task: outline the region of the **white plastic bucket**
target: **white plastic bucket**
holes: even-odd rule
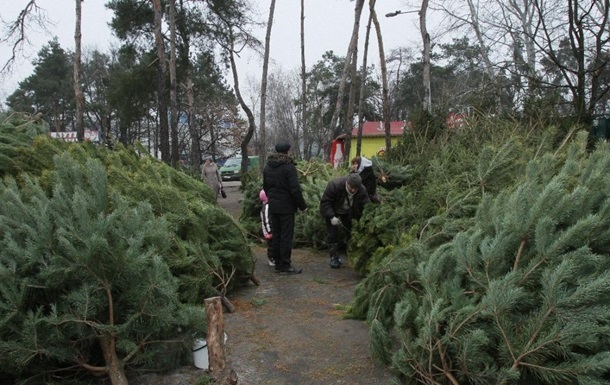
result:
[[[209,363],[207,343],[206,339],[196,339],[193,344],[193,350],[192,348],[194,366],[200,369],[209,370]],[[226,344],[228,337],[226,333],[224,333],[224,343]]]
[[[194,341],[192,352],[193,352],[193,359],[195,367],[206,370],[209,368],[209,361],[208,356],[207,341],[204,339],[198,339]]]

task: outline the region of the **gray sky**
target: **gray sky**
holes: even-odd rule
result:
[[[351,34],[354,14],[355,1],[343,0],[305,0],[305,46],[306,64],[308,68],[320,59],[324,52],[332,50],[339,56],[345,56]],[[74,0],[37,0],[38,5],[48,11],[48,19],[53,23],[46,32],[38,28],[29,33],[30,45],[26,46],[12,73],[0,79],[0,100],[4,101],[7,96],[14,91],[19,82],[31,74],[33,68],[31,62],[36,56],[41,47],[56,35],[62,48],[74,50]],[[281,68],[285,70],[296,70],[300,68],[300,0],[276,0],[275,16],[271,39],[271,68]],[[405,0],[378,0],[377,10],[383,36],[386,55],[394,48],[401,46],[416,48],[421,46],[416,13],[400,15],[392,18],[383,17],[386,13],[398,10],[408,10],[404,5]],[[104,8],[105,0],[89,0],[82,2],[82,38],[83,50],[97,49],[101,51],[107,51],[111,45],[117,43],[107,24],[112,19],[112,13]],[[260,80],[262,59],[246,52],[238,62],[241,83],[249,76]],[[1,0],[0,17],[4,22],[14,20],[19,12],[26,4],[26,0]],[[250,0],[259,19],[265,22],[268,18],[270,0]],[[371,33],[371,43],[368,62],[378,64],[378,51],[373,29]],[[0,63],[4,64],[10,53],[10,46],[0,43]],[[368,11],[365,11],[361,23],[361,45],[364,40],[365,27],[368,19]],[[264,42],[265,29],[254,32]],[[363,50],[360,47],[360,62]]]

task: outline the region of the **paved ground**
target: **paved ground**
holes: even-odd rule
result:
[[[266,262],[266,251],[263,247],[255,245],[252,250],[257,258],[255,274],[260,281],[260,286],[252,284],[230,295],[229,299],[236,309],[233,313],[224,313],[225,331],[228,337],[226,346],[227,366],[237,371],[239,385],[387,385],[395,383],[389,371],[371,360],[368,348],[369,338],[369,327],[362,321],[343,319],[344,308],[350,301],[359,278],[351,268],[329,269],[326,253],[298,248],[293,253],[293,264],[304,269],[303,274],[292,276],[278,275]],[[152,374],[130,379],[130,385],[198,385],[204,383],[203,370],[190,366],[165,375]],[[238,188],[240,182],[226,182],[227,199],[219,198],[219,204],[236,218],[241,214],[241,195]]]
[[[363,321],[343,319],[344,307],[349,304],[359,278],[353,270],[346,268],[335,270],[329,268],[326,253],[302,249],[293,251],[293,264],[304,269],[303,274],[292,276],[279,275],[266,262],[266,250],[259,245],[252,248],[258,260],[255,273],[260,282],[260,287],[253,284],[232,294],[229,298],[236,308],[234,313],[224,313],[225,329],[228,336],[227,353],[229,364],[238,374],[240,385],[312,385],[319,384],[372,385],[393,383],[389,371],[371,361],[368,349],[369,339],[369,328]],[[218,202],[234,215],[239,215],[241,199],[237,186],[229,186],[225,183],[229,197]]]

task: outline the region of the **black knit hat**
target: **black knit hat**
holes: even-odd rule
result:
[[[362,184],[362,180],[361,176],[357,173],[350,173],[347,179],[347,183],[353,188],[359,188]]]
[[[290,143],[289,143],[286,141],[279,141],[275,146],[275,148],[276,152],[280,153],[287,154],[291,147]]]

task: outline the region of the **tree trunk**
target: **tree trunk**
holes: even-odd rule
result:
[[[204,299],[206,317],[207,331],[206,340],[208,349],[209,369],[211,373],[220,372],[226,368],[226,361],[224,343],[224,329],[222,305],[220,296]]]
[[[161,0],[152,0],[154,11],[154,27],[155,43],[157,51],[158,67],[158,83],[157,87],[158,93],[158,107],[159,129],[159,145],[161,153],[161,159],[168,164],[170,163],[170,148],[168,122],[167,89],[166,83],[167,71],[167,67],[165,55],[164,43],[162,33],[162,9]]]
[[[370,0],[371,13],[376,32],[378,42],[380,61],[382,80],[382,92],[383,114],[386,147],[385,152],[387,156],[391,151],[391,133],[390,110],[389,93],[387,69],[382,35],[381,28],[374,8],[375,6],[375,0]]]
[[[426,16],[429,0],[423,0],[419,14],[420,30],[423,43],[423,84],[424,92],[423,109],[431,114],[432,109],[431,98],[430,69],[430,53],[431,49],[430,44],[430,37],[427,31]]]
[[[170,38],[170,61],[169,65],[170,83],[170,114],[171,118],[170,122],[171,142],[171,164],[174,168],[178,165],[179,159],[178,121],[177,90],[176,61],[176,7],[175,0],[169,0],[169,16]]]
[[[358,124],[357,139],[356,152],[355,156],[360,156],[361,154],[362,139],[363,123],[363,114],[364,96],[366,83],[367,73],[367,63],[368,51],[370,38],[370,34],[372,19],[372,13],[370,13],[368,22],[367,23],[364,47],[363,60],[361,72],[361,76],[360,91],[358,107]]]
[[[350,89],[347,113],[346,112],[347,117],[344,123],[345,145],[345,150],[344,161],[349,162],[350,158],[351,142],[351,134],[353,130],[353,119],[355,99],[356,88],[357,70],[357,61],[358,63],[357,55],[358,51],[356,46],[352,54],[353,55],[351,63],[351,67],[350,76],[352,80],[350,83]]]
[[[239,86],[239,79],[235,59],[235,54],[233,42],[233,36],[230,37],[229,58],[233,77],[236,96],[241,106],[248,118],[249,126],[247,133],[241,143],[242,158],[241,169],[242,176],[247,171],[248,159],[248,145],[254,133],[256,128],[254,115],[245,102],[241,94]],[[231,35],[232,31],[230,31]]]
[[[261,88],[260,122],[259,130],[260,134],[259,136],[260,140],[259,154],[262,160],[258,163],[261,170],[265,162],[266,146],[266,105],[267,87],[268,67],[270,48],[270,42],[275,6],[275,0],[271,0],[267,27],[265,39],[264,58],[262,71]]]
[[[75,14],[76,12],[75,31],[75,47],[73,69],[74,90],[75,94],[76,110],[75,125],[78,141],[81,142],[84,140],[84,97],[82,87],[81,75],[82,71],[81,66],[81,40],[82,36],[81,32],[82,10],[82,0],[75,0],[76,4]]]
[[[301,77],[302,95],[301,99],[302,105],[302,116],[301,121],[303,136],[303,142],[304,154],[303,152],[304,159],[309,160],[311,157],[311,147],[308,129],[307,126],[307,82],[306,75],[305,52],[305,15],[304,0],[301,0],[301,23],[300,27],[301,29],[300,34],[301,42],[300,40],[301,50]]]
[[[499,87],[498,80],[495,75],[492,63],[489,57],[489,50],[484,40],[478,15],[478,11],[475,6],[472,0],[467,0],[469,6],[470,12],[471,24],[475,33],[479,47],[479,53],[483,61],[487,75],[492,83],[497,115],[502,113],[501,95],[501,91]]]
[[[123,365],[116,353],[116,345],[114,337],[110,336],[105,336],[100,339],[100,343],[106,365],[108,377],[113,385],[128,385],[128,381],[124,371]]]
[[[190,161],[192,170],[200,174],[201,151],[199,139],[199,133],[196,128],[195,115],[195,104],[193,88],[192,73],[190,66],[187,70],[186,89],[188,108],[188,125],[191,141]]]
[[[337,121],[342,108],[343,95],[345,90],[345,84],[348,73],[351,60],[353,56],[352,52],[357,45],[360,19],[363,7],[364,0],[357,0],[355,8],[354,24],[353,27],[352,34],[347,53],[338,92],[336,106],[330,124],[330,130],[332,130],[334,137],[338,133],[336,129]]]

